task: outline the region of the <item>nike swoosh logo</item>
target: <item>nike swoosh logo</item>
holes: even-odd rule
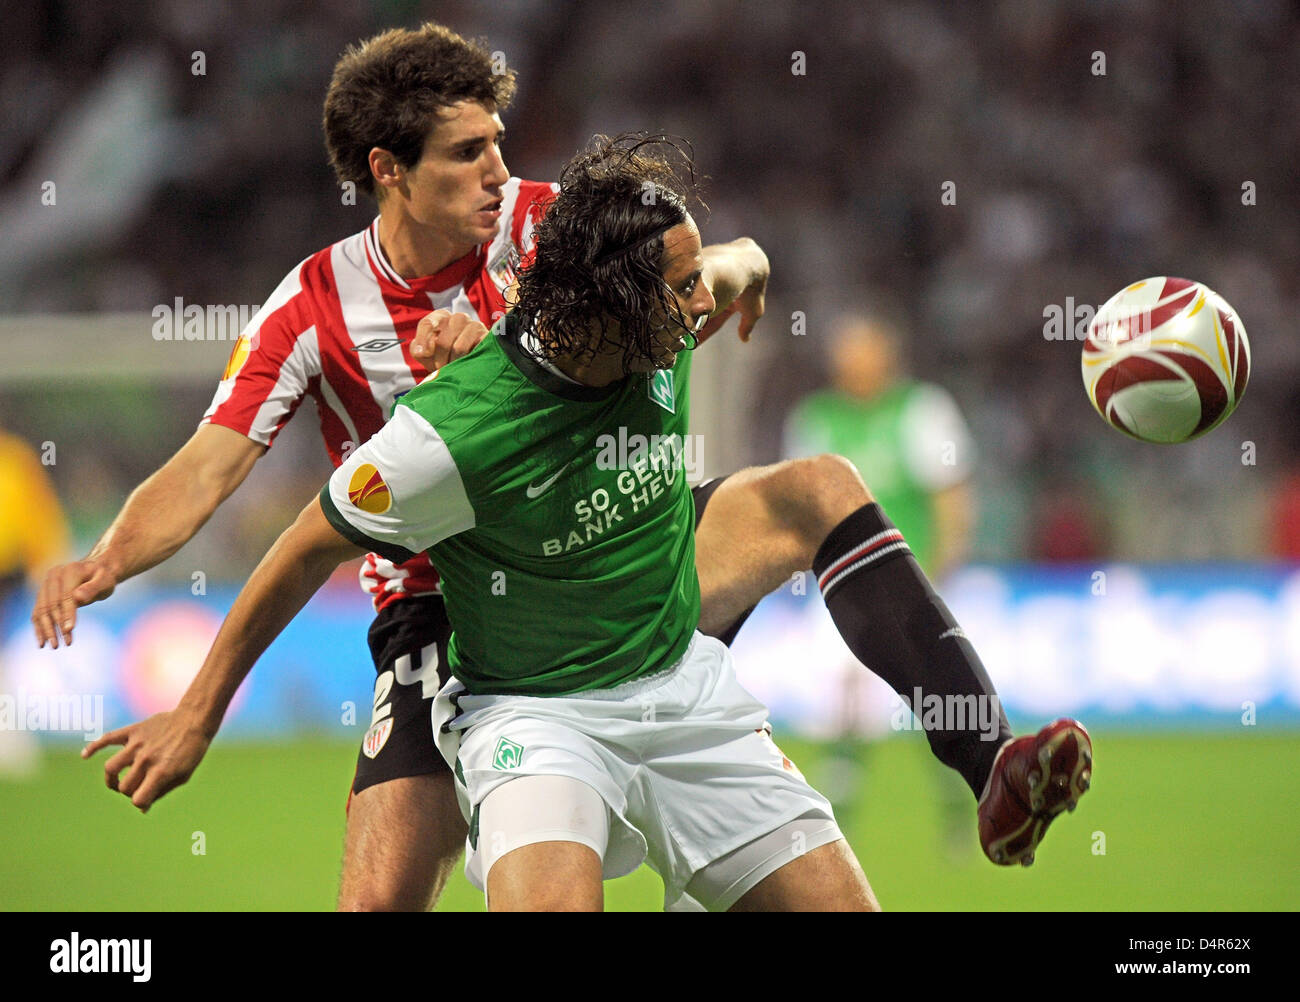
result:
[[[540,484],[530,484],[526,490],[526,495],[528,499],[535,499],[547,491],[558,479],[572,463],[572,459],[553,475]]]

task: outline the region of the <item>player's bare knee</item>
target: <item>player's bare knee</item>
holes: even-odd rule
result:
[[[830,512],[840,520],[873,500],[872,496],[859,470],[852,461],[841,455],[828,453],[797,461],[801,472],[806,475],[822,502],[822,507]]]
[[[807,566],[830,531],[852,513],[873,500],[872,496],[856,466],[845,457],[834,454],[822,454],[781,464],[765,486],[770,508],[781,524],[801,541]]]

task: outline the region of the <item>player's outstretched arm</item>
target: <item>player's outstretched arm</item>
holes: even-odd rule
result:
[[[235,692],[258,658],[327,579],[337,565],[366,551],[343,537],[328,523],[316,497],[266,554],[233,604],[202,667],[175,709],[107,733],[85,747],[81,755],[88,757],[107,745],[124,746],[105,763],[106,785],[130,798],[136,807],[145,812],[154,801],[189,779],[216,734]],[[119,782],[119,772],[129,767],[127,778]]]
[[[738,335],[742,341],[748,341],[753,327],[764,311],[766,286],[770,273],[770,265],[765,254],[756,242],[749,238],[740,238],[729,243],[710,245],[702,249],[704,260],[703,277],[717,304],[713,314],[698,336],[701,343],[723,326],[733,313],[740,313]]]
[[[229,428],[210,424],[201,426],[186,444],[163,466],[134,490],[109,528],[85,559],[50,568],[40,586],[32,616],[38,646],[59,647],[60,634],[71,645],[77,608],[107,598],[120,583],[167,559],[189,540],[246,477],[266,447]]]

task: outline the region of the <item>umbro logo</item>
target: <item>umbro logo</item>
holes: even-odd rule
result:
[[[378,352],[402,344],[399,338],[378,338],[369,340],[353,347],[352,350],[356,352]]]

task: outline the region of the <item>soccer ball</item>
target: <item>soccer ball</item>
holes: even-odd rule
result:
[[[1250,351],[1245,328],[1229,303],[1202,283],[1163,275],[1136,282],[1116,294],[1099,310],[1089,326],[1082,353],[1083,382],[1094,407],[1111,426],[1141,441],[1165,444],[1188,441],[1212,430],[1232,413],[1246,388],[1250,367]]]

